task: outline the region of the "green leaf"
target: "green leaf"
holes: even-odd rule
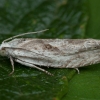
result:
[[[24,37],[43,38],[85,38],[86,36],[85,32],[85,28],[87,21],[87,15],[86,4],[87,4],[86,0],[56,0],[5,0],[1,0],[0,3],[0,36],[1,34],[0,41],[1,41],[12,36],[26,32],[43,30],[44,29],[48,29],[50,30],[42,34],[34,34],[26,36]],[[81,75],[78,75],[74,69],[64,69],[46,68],[44,68],[53,74],[54,74],[54,76],[50,76],[36,69],[29,68],[25,66],[20,65],[22,64],[15,63],[15,71],[13,75],[11,76],[7,75],[11,72],[11,65],[9,59],[3,58],[5,57],[0,57],[0,99],[5,100],[12,99],[17,100],[21,99],[28,100],[26,99],[33,100],[57,100],[66,99],[72,95],[73,93],[77,93],[74,86],[74,90],[70,92],[70,91],[75,84],[73,84],[74,80],[77,82],[75,83],[79,82],[80,78],[76,78],[85,74],[85,70],[87,75],[88,77],[88,71],[90,70],[90,74],[92,70],[88,69],[86,70],[81,69]],[[83,86],[82,83],[79,87]],[[75,85],[79,85],[80,83],[79,83]]]

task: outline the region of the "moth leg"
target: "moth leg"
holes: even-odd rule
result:
[[[12,72],[8,75],[10,75],[14,73],[14,62],[12,57],[10,55],[10,60],[12,67]]]
[[[34,65],[35,64],[30,63],[17,59],[15,59],[15,61],[23,65],[25,65],[32,68],[35,68],[44,72],[49,75],[53,75],[52,76],[54,75],[49,72],[41,68]]]
[[[78,68],[74,68],[78,73],[79,75],[80,73],[80,72]]]

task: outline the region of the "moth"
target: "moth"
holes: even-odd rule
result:
[[[52,75],[51,73],[43,69],[43,67],[63,68],[73,68],[77,70],[79,74],[79,72],[78,68],[81,67],[93,64],[99,63],[100,61],[100,40],[92,39],[42,39],[24,38],[19,38],[17,37],[25,35],[27,34],[38,33],[46,31],[47,30],[42,30],[42,31],[26,33],[24,34],[14,36],[3,41],[0,47],[0,55],[5,56],[6,56],[10,59],[12,67],[12,72],[9,74],[13,74],[14,70],[14,61],[26,66],[33,68],[35,68],[44,72],[50,75]]]

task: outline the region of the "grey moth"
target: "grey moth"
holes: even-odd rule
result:
[[[33,32],[27,33],[15,36],[14,36],[3,41],[0,47],[0,55],[9,57],[11,62],[12,68],[12,72],[10,73],[11,75],[14,71],[14,61],[26,66],[38,69],[50,75],[52,75],[51,73],[43,69],[43,67],[63,68],[73,68],[77,70],[79,74],[79,72],[78,68],[81,67],[93,64],[98,63],[100,62],[100,40],[92,39],[42,39],[24,38],[17,38],[17,37],[28,34],[37,33],[43,32],[47,30],[41,30],[43,31]]]

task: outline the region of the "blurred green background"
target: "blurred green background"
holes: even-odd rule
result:
[[[100,33],[99,29],[100,25],[100,0],[0,0],[0,42],[4,41],[3,40],[12,36],[26,32],[43,30],[44,29],[48,29],[50,30],[42,34],[37,34],[25,36],[25,37],[42,38],[62,38],[60,39],[67,38],[92,38],[99,39],[100,37]],[[11,76],[7,75],[11,72],[11,65],[9,59],[2,57],[0,57],[0,99],[3,100],[18,100],[22,99],[27,100],[100,100],[100,64],[93,65],[86,67],[80,68],[80,74],[76,74],[78,73],[73,69],[64,69],[44,68],[55,75],[54,76],[50,76],[42,72],[35,69],[32,69],[17,63],[15,63],[15,71],[13,75]]]

